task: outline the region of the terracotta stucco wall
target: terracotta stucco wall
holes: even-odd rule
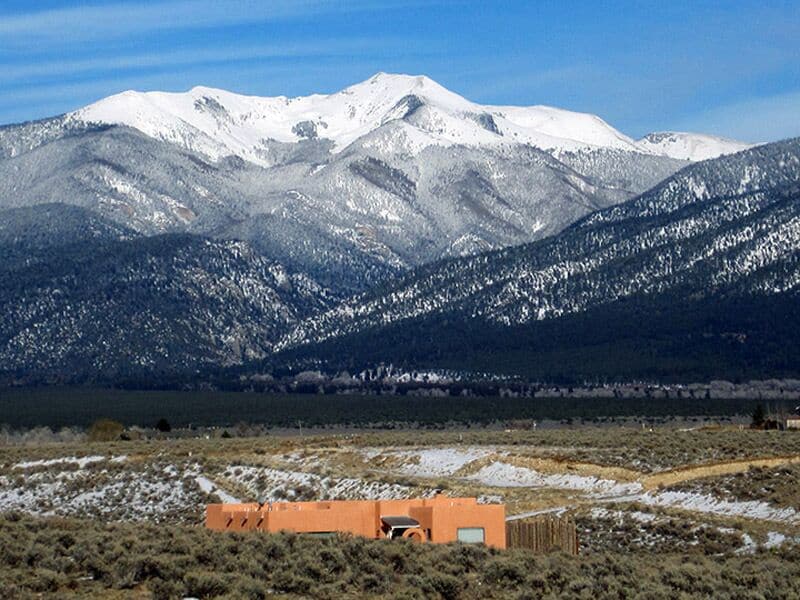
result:
[[[384,537],[381,528],[381,517],[392,516],[408,516],[418,521],[422,530],[431,534],[431,541],[439,544],[458,540],[458,528],[484,528],[485,544],[499,548],[506,548],[505,519],[504,505],[479,505],[475,498],[450,498],[440,495],[429,499],[394,500],[386,501],[348,501],[277,503],[261,506],[257,504],[212,504],[207,507],[206,526],[215,530],[238,531],[258,530],[274,532],[285,530],[300,532],[348,532],[356,535],[373,538]]]

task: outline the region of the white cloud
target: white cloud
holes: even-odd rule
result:
[[[89,58],[48,60],[4,66],[1,87],[10,87],[16,82],[39,78],[52,78],[56,74],[61,78],[71,75],[108,70],[122,71],[149,68],[165,68],[191,65],[239,62],[262,59],[345,56],[370,49],[374,51],[387,43],[386,39],[352,39],[334,40],[316,40],[310,43],[288,43],[254,46],[189,49],[155,53],[145,53],[115,56],[97,56]]]
[[[335,0],[166,0],[157,2],[116,3],[107,5],[81,6],[24,13],[0,15],[0,47],[28,49],[32,42],[45,43],[55,46],[95,40],[106,40],[159,31],[226,26],[324,15],[328,13],[345,13],[369,10],[386,10],[400,7],[406,4],[398,0],[349,0],[342,2]]]
[[[249,21],[291,17],[324,7],[328,2],[313,0],[271,0],[267,2],[254,2],[250,0],[231,0],[223,2],[209,2],[205,0],[173,0],[165,2],[129,3],[64,8],[4,16],[0,22],[0,36],[39,37],[58,39],[84,39],[105,38],[145,31],[175,28],[179,29],[210,25],[223,25]]]

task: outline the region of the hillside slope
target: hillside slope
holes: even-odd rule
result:
[[[0,310],[4,316],[0,325],[0,361],[3,373],[70,381],[148,373],[152,375],[191,372],[204,366],[233,364],[267,355],[280,335],[300,319],[333,303],[327,291],[305,276],[287,273],[283,267],[266,259],[241,242],[220,242],[181,233],[119,241],[108,237],[39,247],[34,260],[0,264]],[[0,246],[3,255],[10,246]]]
[[[410,336],[422,341],[417,346],[421,356],[447,338],[456,343],[451,330],[459,331],[464,343],[461,353],[470,354],[477,335],[502,339],[508,347],[517,345],[512,335],[519,335],[519,328],[528,328],[535,339],[544,330],[557,337],[560,322],[576,349],[583,344],[580,330],[563,323],[582,323],[587,331],[605,330],[606,342],[614,341],[606,326],[611,321],[623,328],[616,333],[619,340],[628,334],[624,327],[638,327],[618,305],[665,333],[672,322],[676,331],[681,330],[681,308],[701,319],[741,320],[743,316],[713,309],[718,301],[757,312],[760,305],[779,304],[791,312],[800,278],[800,140],[788,140],[690,166],[637,199],[590,215],[555,237],[523,246],[430,265],[373,293],[355,297],[330,311],[306,320],[281,343],[283,349],[309,346],[308,355],[314,355],[314,344],[328,340],[338,347],[362,347],[364,336]],[[502,351],[503,342],[487,341],[486,345]],[[405,351],[405,358],[413,361],[413,355]]]

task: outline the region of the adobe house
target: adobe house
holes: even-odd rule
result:
[[[500,504],[478,504],[476,498],[451,498],[440,493],[431,498],[402,500],[290,502],[263,504],[209,504],[206,510],[206,527],[213,530],[226,531],[258,531],[277,532],[283,530],[320,535],[330,535],[340,532],[376,539],[408,538],[417,541],[444,543],[459,541],[469,543],[482,543],[497,548],[506,548],[505,506]]]

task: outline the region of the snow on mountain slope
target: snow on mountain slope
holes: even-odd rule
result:
[[[641,151],[632,139],[619,132],[597,116],[589,114],[569,111],[546,106],[517,107],[511,106],[485,107],[498,117],[499,122],[507,126],[503,128],[518,140],[546,149],[564,150],[571,151],[594,147],[635,151]]]
[[[61,201],[88,209],[143,235],[183,231],[225,238],[244,239],[287,268],[309,274],[328,287],[359,291],[388,275],[438,258],[528,242],[557,232],[592,210],[616,204],[664,179],[686,163],[663,157],[619,150],[584,151],[558,159],[531,146],[425,146],[426,134],[406,120],[395,120],[359,138],[344,152],[330,154],[331,141],[307,140],[296,143],[271,142],[273,166],[268,168],[234,157],[215,162],[184,147],[156,139],[128,126],[68,127],[57,121],[0,129],[0,208],[17,208]],[[423,107],[411,119],[424,118]]]
[[[425,145],[451,143],[462,137],[469,137],[464,129],[478,130],[481,126],[449,127],[446,132],[439,126],[448,114],[470,111],[472,104],[425,77],[379,75],[334,94],[289,98],[283,96],[267,98],[238,95],[223,90],[197,87],[185,93],[126,92],[105,99],[69,115],[76,121],[129,125],[152,137],[179,144],[217,159],[231,153],[265,166],[274,163],[269,154],[268,141],[292,143],[307,139],[325,138],[333,141],[335,150],[341,150],[357,139],[391,121],[409,116],[426,102],[436,105],[437,115],[431,115],[419,128],[428,134]],[[494,135],[484,130],[481,142]]]
[[[685,166],[686,162],[644,149],[597,117],[546,107],[481,106],[449,91],[428,78],[381,74],[336,93],[295,98],[260,98],[200,87],[185,93],[124,92],[68,115],[43,121],[0,128],[0,209],[63,202],[87,208],[142,235],[181,231],[246,241],[290,270],[303,272],[341,293],[360,292],[388,276],[440,258],[525,243],[553,235],[590,212],[619,203],[645,191]]]
[[[484,106],[469,101],[426,77],[379,73],[368,80],[332,94],[291,98],[244,96],[217,89],[197,87],[185,93],[141,92],[128,91],[102,100],[68,115],[69,122],[129,125],[152,137],[178,144],[216,159],[233,154],[263,166],[275,164],[273,143],[294,143],[310,139],[331,140],[334,152],[339,152],[357,140],[389,124],[402,123],[401,127],[393,127],[393,135],[380,138],[389,145],[382,151],[413,155],[430,146],[496,146],[526,144],[557,153],[597,148],[660,154],[671,152],[687,155],[683,147],[655,142],[637,143],[595,116],[543,106]],[[693,153],[704,156],[724,152],[726,146],[715,146],[702,135],[683,143]]]
[[[753,145],[726,138],[703,134],[680,132],[657,132],[648,134],[636,142],[637,146],[646,151],[680,160],[697,161],[712,159],[726,154],[730,154],[744,150],[753,146]]]
[[[800,138],[761,146],[738,154],[692,165],[633,200],[594,213],[552,237],[534,243],[425,266],[372,293],[352,298],[329,312],[309,318],[281,343],[283,347],[291,347],[434,315],[456,315],[504,325],[517,325],[576,313],[638,295],[658,296],[679,290],[693,297],[703,297],[721,290],[746,294],[772,294],[800,288]]]

